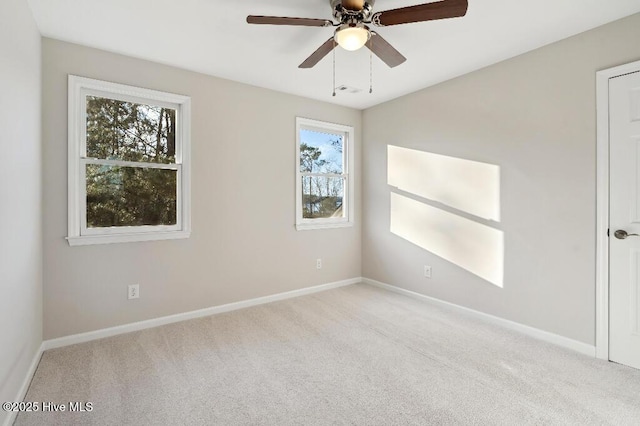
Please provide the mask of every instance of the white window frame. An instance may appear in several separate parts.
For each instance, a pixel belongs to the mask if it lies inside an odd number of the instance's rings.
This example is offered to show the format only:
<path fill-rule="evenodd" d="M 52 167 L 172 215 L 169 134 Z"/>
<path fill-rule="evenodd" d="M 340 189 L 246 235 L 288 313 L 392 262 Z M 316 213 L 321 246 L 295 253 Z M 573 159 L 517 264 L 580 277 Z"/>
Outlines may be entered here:
<path fill-rule="evenodd" d="M 354 225 L 354 154 L 355 132 L 353 126 L 325 122 L 296 116 L 296 230 L 306 230 L 347 227 Z M 343 203 L 344 216 L 340 218 L 303 218 L 302 197 L 302 177 L 309 175 L 300 171 L 300 133 L 301 129 L 323 132 L 335 133 L 343 135 L 343 173 L 335 175 L 325 174 L 320 175 L 331 177 L 343 177 L 345 181 Z"/>
<path fill-rule="evenodd" d="M 71 246 L 97 244 L 189 238 L 191 229 L 190 164 L 190 97 L 93 79 L 69 75 L 68 80 L 68 233 L 67 240 Z M 88 228 L 86 222 L 86 164 L 107 164 L 115 166 L 127 166 L 175 170 L 177 174 L 176 225 L 164 226 L 131 226 L 96 228 Z M 86 96 L 94 96 L 176 109 L 176 163 L 166 164 L 154 164 L 114 160 L 99 160 L 86 157 Z"/>

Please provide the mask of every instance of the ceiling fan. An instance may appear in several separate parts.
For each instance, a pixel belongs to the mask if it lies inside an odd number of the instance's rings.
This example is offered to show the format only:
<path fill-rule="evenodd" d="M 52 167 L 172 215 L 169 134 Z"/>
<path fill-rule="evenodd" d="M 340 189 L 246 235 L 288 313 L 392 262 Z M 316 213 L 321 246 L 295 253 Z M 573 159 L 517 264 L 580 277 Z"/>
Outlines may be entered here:
<path fill-rule="evenodd" d="M 390 67 L 395 67 L 406 61 L 405 57 L 375 31 L 370 30 L 367 24 L 382 27 L 408 23 L 428 21 L 465 16 L 468 5 L 468 0 L 445 0 L 372 13 L 375 0 L 329 0 L 333 13 L 334 20 L 290 17 L 260 16 L 249 15 L 246 21 L 250 24 L 289 25 L 300 26 L 323 27 L 336 27 L 334 35 L 323 44 L 303 62 L 299 66 L 299 68 L 310 68 L 314 66 L 338 45 L 347 50 L 357 50 L 366 45 L 371 51 Z"/>

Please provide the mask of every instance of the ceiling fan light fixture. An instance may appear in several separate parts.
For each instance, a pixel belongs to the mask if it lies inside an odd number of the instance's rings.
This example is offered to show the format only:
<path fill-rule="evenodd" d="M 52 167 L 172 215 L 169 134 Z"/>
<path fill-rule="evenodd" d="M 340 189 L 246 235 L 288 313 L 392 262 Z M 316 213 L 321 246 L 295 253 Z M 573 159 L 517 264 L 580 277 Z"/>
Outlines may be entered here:
<path fill-rule="evenodd" d="M 339 46 L 348 51 L 354 51 L 360 49 L 366 44 L 370 37 L 370 30 L 363 24 L 360 23 L 356 24 L 344 24 L 337 28 L 334 37 Z"/>

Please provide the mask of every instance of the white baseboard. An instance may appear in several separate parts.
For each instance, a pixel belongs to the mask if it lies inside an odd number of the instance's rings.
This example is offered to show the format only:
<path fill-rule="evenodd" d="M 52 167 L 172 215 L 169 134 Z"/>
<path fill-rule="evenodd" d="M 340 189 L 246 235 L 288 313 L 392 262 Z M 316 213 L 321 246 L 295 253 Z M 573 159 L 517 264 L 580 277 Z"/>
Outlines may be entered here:
<path fill-rule="evenodd" d="M 43 344 L 43 350 L 48 350 L 85 342 L 164 325 L 236 310 L 277 301 L 293 298 L 353 284 L 361 282 L 361 277 L 354 278 L 276 294 L 202 309 L 168 316 L 132 323 L 63 337 L 44 341 Z"/>
<path fill-rule="evenodd" d="M 418 293 L 371 279 L 363 277 L 361 282 L 371 285 L 414 298 L 427 301 L 452 308 L 456 310 L 464 312 L 473 316 L 508 329 L 516 331 L 534 338 L 572 350 L 588 356 L 596 357 L 596 348 L 594 346 L 565 337 L 535 328 L 488 314 Z"/>
<path fill-rule="evenodd" d="M 26 396 L 28 390 L 31 383 L 33 377 L 35 373 L 44 350 L 43 344 L 42 343 L 34 355 L 30 366 L 23 382 L 13 402 L 18 402 L 23 401 Z M 17 416 L 18 412 L 9 412 L 3 424 L 5 426 L 9 426 L 13 424 Z"/>

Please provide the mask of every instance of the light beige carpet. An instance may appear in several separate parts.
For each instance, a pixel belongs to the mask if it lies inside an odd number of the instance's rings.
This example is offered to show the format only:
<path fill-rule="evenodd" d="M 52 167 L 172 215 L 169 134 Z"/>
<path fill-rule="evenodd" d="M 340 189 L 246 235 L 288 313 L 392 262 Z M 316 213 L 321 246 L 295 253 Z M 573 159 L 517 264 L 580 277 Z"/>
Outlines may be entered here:
<path fill-rule="evenodd" d="M 19 415 L 16 425 L 236 425 L 321 425 L 488 424 L 521 425 L 531 424 L 586 425 L 595 424 L 640 425 L 640 371 L 584 356 L 424 302 L 365 285 L 356 285 L 307 296 L 44 352 L 25 401 L 48 401 L 67 404 L 71 401 L 93 402 L 93 411 L 84 413 L 32 413 Z"/>

